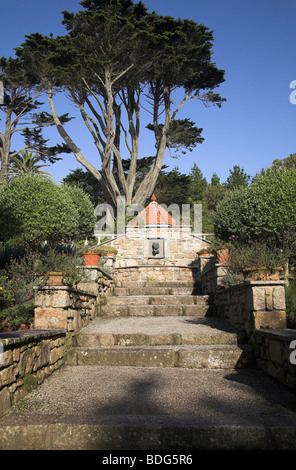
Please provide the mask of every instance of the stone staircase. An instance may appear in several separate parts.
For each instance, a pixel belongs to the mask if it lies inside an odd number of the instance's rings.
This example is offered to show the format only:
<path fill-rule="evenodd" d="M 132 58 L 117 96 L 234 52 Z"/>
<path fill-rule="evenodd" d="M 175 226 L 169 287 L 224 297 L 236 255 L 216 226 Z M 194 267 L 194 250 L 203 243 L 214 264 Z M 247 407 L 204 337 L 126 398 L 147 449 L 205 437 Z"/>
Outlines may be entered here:
<path fill-rule="evenodd" d="M 100 306 L 100 315 L 74 337 L 73 348 L 68 352 L 66 364 L 26 397 L 21 406 L 14 406 L 0 421 L 0 448 L 4 450 L 102 450 L 110 456 L 110 451 L 134 451 L 142 450 L 150 453 L 171 450 L 174 454 L 193 455 L 195 450 L 253 450 L 296 449 L 296 402 L 295 396 L 262 372 L 246 365 L 250 363 L 247 346 L 240 343 L 240 336 L 222 320 L 211 316 L 208 297 L 200 295 L 192 284 L 186 283 L 127 283 L 115 287 L 113 295 L 103 299 Z M 140 454 L 140 462 L 145 462 L 145 454 Z"/>
<path fill-rule="evenodd" d="M 197 294 L 193 283 L 185 282 L 158 283 L 154 282 L 141 283 L 130 282 L 115 287 L 113 295 L 102 299 L 99 317 L 94 320 L 77 335 L 74 344 L 75 348 L 69 353 L 68 364 L 75 365 L 118 366 L 141 367 L 176 367 L 204 369 L 232 369 L 236 367 L 241 367 L 248 362 L 248 351 L 244 346 L 239 344 L 239 336 L 230 326 L 220 319 L 211 316 L 208 296 Z"/>

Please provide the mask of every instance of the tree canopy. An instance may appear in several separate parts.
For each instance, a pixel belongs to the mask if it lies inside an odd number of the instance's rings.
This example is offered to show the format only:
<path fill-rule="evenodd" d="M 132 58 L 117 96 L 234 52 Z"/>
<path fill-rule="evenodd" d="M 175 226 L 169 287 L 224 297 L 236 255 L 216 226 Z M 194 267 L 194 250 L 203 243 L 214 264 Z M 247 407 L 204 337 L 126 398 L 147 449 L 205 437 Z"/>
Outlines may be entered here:
<path fill-rule="evenodd" d="M 65 152 L 69 153 L 69 149 L 65 143 L 52 146 L 48 146 L 48 141 L 42 136 L 42 130 L 46 127 L 54 125 L 53 117 L 45 111 L 41 111 L 43 103 L 39 101 L 40 96 L 43 90 L 38 87 L 36 82 L 26 71 L 24 65 L 20 59 L 6 58 L 2 57 L 0 60 L 0 79 L 4 86 L 3 105 L 0 106 L 0 159 L 1 163 L 0 176 L 0 183 L 4 181 L 7 177 L 11 158 L 16 157 L 19 152 L 24 151 L 33 151 L 38 152 L 40 159 L 52 163 L 59 159 L 58 155 Z M 23 148 L 13 149 L 13 137 L 18 134 L 22 135 L 24 143 Z M 70 119 L 66 113 L 60 117 L 61 122 L 66 122 Z"/>
<path fill-rule="evenodd" d="M 18 57 L 23 61 L 31 78 L 44 86 L 47 92 L 52 115 L 60 134 L 77 159 L 99 182 L 107 202 L 115 206 L 117 195 L 124 194 L 127 203 L 144 203 L 153 191 L 163 164 L 166 148 L 191 150 L 195 145 L 202 142 L 201 129 L 188 119 L 177 120 L 177 114 L 189 99 L 196 99 L 205 104 L 220 106 L 224 99 L 212 91 L 224 81 L 224 71 L 217 68 L 212 60 L 213 33 L 205 26 L 186 19 L 182 20 L 149 12 L 142 2 L 135 4 L 129 0 L 82 0 L 81 5 L 84 9 L 75 14 L 63 11 L 63 22 L 68 34 L 54 38 L 36 33 L 26 37 L 24 44 L 16 49 Z M 54 93 L 64 93 L 77 107 L 96 147 L 99 158 L 98 165 L 92 164 L 80 150 L 81 144 L 70 137 L 56 111 Z M 140 135 L 142 120 L 142 113 L 144 109 L 150 113 L 151 123 L 147 125 L 153 132 L 156 150 L 151 167 L 139 185 L 136 185 L 137 158 L 146 157 L 140 147 Z M 124 172 L 123 161 L 127 155 L 130 162 L 128 172 Z"/>

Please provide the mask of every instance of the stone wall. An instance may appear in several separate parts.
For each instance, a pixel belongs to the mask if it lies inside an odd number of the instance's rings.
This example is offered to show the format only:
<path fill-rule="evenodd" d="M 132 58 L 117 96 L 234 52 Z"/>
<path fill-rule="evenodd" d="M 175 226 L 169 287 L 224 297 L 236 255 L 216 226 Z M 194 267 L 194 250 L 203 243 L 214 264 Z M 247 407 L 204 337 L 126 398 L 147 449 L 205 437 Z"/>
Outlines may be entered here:
<path fill-rule="evenodd" d="M 253 350 L 256 358 L 256 366 L 286 386 L 296 392 L 296 374 L 295 355 L 291 356 L 295 350 L 295 346 L 291 348 L 291 343 L 296 340 L 296 331 L 287 329 L 272 330 L 266 329 L 259 329 L 254 332 L 252 339 Z"/>
<path fill-rule="evenodd" d="M 127 279 L 141 280 L 145 281 L 152 278 L 159 281 L 168 280 L 196 280 L 198 269 L 198 258 L 196 253 L 203 247 L 207 247 L 208 243 L 204 240 L 199 239 L 193 236 L 189 227 L 179 228 L 173 227 L 152 229 L 146 228 L 137 228 L 127 229 L 125 236 L 112 241 L 110 245 L 118 250 L 114 264 L 115 276 L 115 282 L 121 282 Z M 149 251 L 149 246 L 150 240 L 158 238 L 163 245 L 163 256 L 154 258 Z"/>
<path fill-rule="evenodd" d="M 43 382 L 43 380 L 63 364 L 63 359 L 65 351 L 66 335 L 66 330 L 55 329 L 57 330 L 26 330 L 9 333 L 0 333 L 0 414 L 5 412 L 15 403 L 22 398 L 33 388 Z"/>
<path fill-rule="evenodd" d="M 155 260 L 153 264 L 117 268 L 114 273 L 114 279 L 117 286 L 121 286 L 126 281 L 152 282 L 155 281 L 160 282 L 169 281 L 181 281 L 185 282 L 190 281 L 194 283 L 198 281 L 198 266 L 187 267 L 175 265 L 169 265 L 155 264 Z"/>
<path fill-rule="evenodd" d="M 40 329 L 64 329 L 69 333 L 75 333 L 85 326 L 96 316 L 97 302 L 97 294 L 93 292 L 89 292 L 77 289 L 67 286 L 43 286 L 37 288 L 35 294 L 35 307 L 34 320 L 35 328 Z"/>
<path fill-rule="evenodd" d="M 227 272 L 227 266 L 220 264 L 215 263 L 215 257 L 200 257 L 199 261 L 200 269 L 200 280 L 202 292 L 205 294 L 215 294 L 223 285 L 223 280 Z"/>
<path fill-rule="evenodd" d="M 226 320 L 234 326 L 239 331 L 245 333 L 246 337 L 250 338 L 256 329 L 263 328 L 286 328 L 285 294 L 284 281 L 247 281 L 239 285 L 218 290 L 214 297 L 214 311 L 216 315 Z"/>

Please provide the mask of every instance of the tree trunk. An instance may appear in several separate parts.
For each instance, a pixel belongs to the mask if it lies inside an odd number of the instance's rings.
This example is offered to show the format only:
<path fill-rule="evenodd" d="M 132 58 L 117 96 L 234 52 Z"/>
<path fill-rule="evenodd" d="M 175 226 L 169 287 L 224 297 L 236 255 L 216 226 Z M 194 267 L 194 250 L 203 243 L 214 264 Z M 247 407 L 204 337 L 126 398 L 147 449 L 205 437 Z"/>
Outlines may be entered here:
<path fill-rule="evenodd" d="M 3 184 L 6 179 L 7 179 L 9 166 L 11 141 L 11 136 L 12 132 L 11 125 L 11 120 L 12 114 L 9 110 L 6 114 L 6 122 L 5 131 L 2 142 L 3 146 L 0 153 L 1 157 L 0 183 L 1 184 Z"/>

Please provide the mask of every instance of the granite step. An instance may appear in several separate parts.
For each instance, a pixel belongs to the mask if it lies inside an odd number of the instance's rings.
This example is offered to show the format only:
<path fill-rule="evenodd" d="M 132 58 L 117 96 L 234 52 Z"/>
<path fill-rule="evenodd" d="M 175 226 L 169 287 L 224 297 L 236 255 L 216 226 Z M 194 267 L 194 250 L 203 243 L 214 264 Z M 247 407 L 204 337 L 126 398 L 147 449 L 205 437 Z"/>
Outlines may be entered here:
<path fill-rule="evenodd" d="M 142 295 L 180 295 L 184 294 L 191 295 L 198 295 L 200 292 L 199 288 L 193 285 L 182 285 L 181 283 L 178 285 L 167 285 L 161 286 L 152 284 L 148 285 L 138 285 L 134 283 L 136 285 L 122 286 L 115 286 L 113 291 L 114 296 L 132 296 L 141 294 Z"/>
<path fill-rule="evenodd" d="M 169 295 L 151 295 L 136 295 L 130 296 L 126 295 L 122 296 L 113 296 L 105 297 L 101 299 L 101 305 L 108 305 L 109 306 L 114 305 L 118 306 L 121 305 L 126 306 L 127 304 L 132 305 L 200 305 L 207 306 L 209 298 L 207 295 L 188 295 L 190 294 L 176 295 L 173 294 Z"/>
<path fill-rule="evenodd" d="M 85 365 L 139 367 L 168 367 L 222 369 L 242 366 L 250 362 L 249 349 L 238 345 L 239 338 L 236 332 L 231 330 L 220 319 L 198 319 L 194 317 L 147 317 L 143 318 L 135 317 L 128 318 L 117 318 L 94 321 L 92 325 L 81 330 L 74 343 L 76 347 L 69 351 L 67 358 L 67 365 Z"/>
<path fill-rule="evenodd" d="M 154 281 L 139 282 L 133 281 L 124 281 L 126 282 L 117 283 L 114 289 L 114 296 L 129 296 L 146 295 L 150 296 L 159 295 L 196 295 L 200 294 L 200 287 L 195 282 L 191 281 L 164 281 L 166 282 Z"/>
<path fill-rule="evenodd" d="M 238 367 L 242 367 L 248 361 L 247 356 L 249 351 L 245 348 L 231 345 L 219 345 L 198 345 L 176 346 L 149 346 L 127 347 L 123 346 L 86 348 L 77 348 L 69 352 L 68 365 L 77 366 L 106 366 L 110 367 L 114 366 L 127 367 L 177 367 L 193 369 L 233 369 Z"/>
<path fill-rule="evenodd" d="M 119 316 L 139 316 L 143 317 L 148 316 L 190 316 L 203 317 L 208 314 L 210 309 L 208 305 L 185 305 L 167 304 L 163 305 L 131 304 L 129 303 L 125 305 L 101 305 L 100 310 L 100 315 L 109 317 L 114 316 L 118 317 Z"/>
<path fill-rule="evenodd" d="M 93 320 L 92 324 L 82 329 L 80 333 L 74 338 L 73 342 L 74 346 L 83 347 L 114 346 L 142 346 L 179 345 L 205 345 L 214 344 L 237 345 L 239 341 L 239 335 L 230 327 L 224 323 L 222 319 L 214 318 L 178 317 L 137 317 L 102 319 L 97 318 Z"/>

